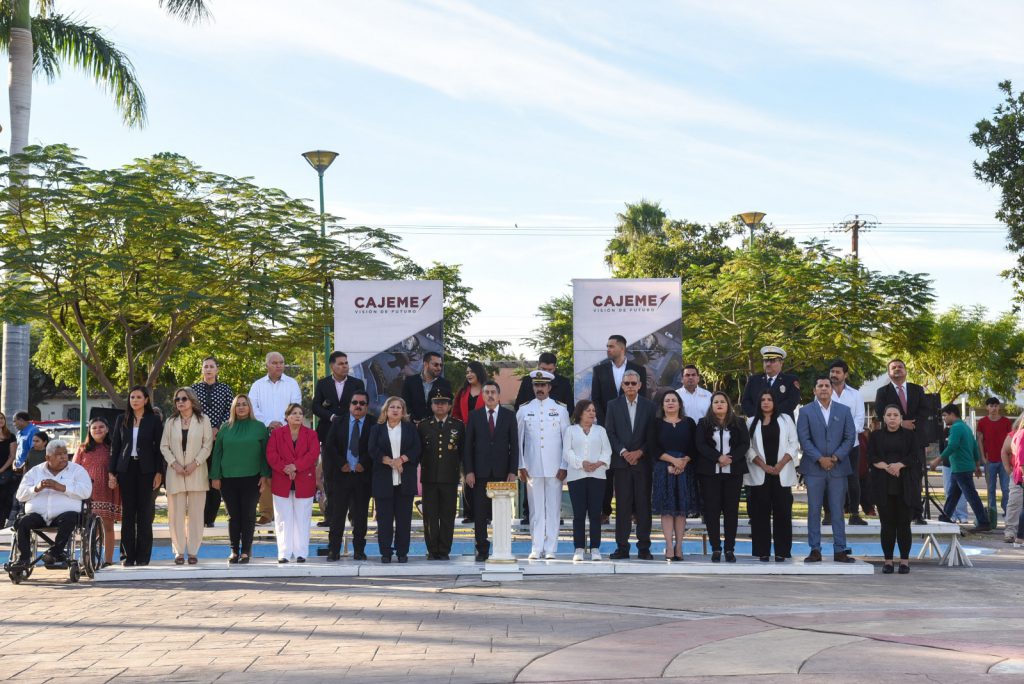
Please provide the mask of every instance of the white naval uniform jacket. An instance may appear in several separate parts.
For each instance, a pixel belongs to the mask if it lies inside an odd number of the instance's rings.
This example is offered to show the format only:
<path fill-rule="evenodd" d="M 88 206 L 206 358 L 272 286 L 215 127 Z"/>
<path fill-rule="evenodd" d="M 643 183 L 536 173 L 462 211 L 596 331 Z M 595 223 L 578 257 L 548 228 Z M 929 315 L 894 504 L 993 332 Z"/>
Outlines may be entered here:
<path fill-rule="evenodd" d="M 517 413 L 517 419 L 520 453 L 519 467 L 527 469 L 530 477 L 555 477 L 559 469 L 567 469 L 567 464 L 563 457 L 562 440 L 563 433 L 569 425 L 569 417 L 566 407 L 550 398 L 543 400 L 536 399 L 520 407 Z"/>

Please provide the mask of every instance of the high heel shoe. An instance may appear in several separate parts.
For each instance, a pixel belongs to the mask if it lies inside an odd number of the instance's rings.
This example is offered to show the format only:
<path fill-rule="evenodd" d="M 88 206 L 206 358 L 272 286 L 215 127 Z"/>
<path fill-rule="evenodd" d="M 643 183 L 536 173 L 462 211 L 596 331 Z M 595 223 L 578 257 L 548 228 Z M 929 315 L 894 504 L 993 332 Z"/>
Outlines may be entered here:
<path fill-rule="evenodd" d="M 183 565 L 185 562 L 184 556 L 179 555 L 174 558 L 174 561 L 175 565 Z"/>

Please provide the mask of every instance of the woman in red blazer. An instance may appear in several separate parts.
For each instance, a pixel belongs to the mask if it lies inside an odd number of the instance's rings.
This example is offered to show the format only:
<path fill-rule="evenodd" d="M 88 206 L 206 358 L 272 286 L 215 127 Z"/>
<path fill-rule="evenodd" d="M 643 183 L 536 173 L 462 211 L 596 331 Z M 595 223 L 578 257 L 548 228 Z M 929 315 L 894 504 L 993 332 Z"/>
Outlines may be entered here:
<path fill-rule="evenodd" d="M 276 429 L 270 435 L 267 446 L 267 461 L 272 471 L 271 492 L 272 490 L 279 563 L 286 563 L 294 557 L 296 562 L 303 563 L 308 552 L 312 508 L 316 487 L 315 469 L 319 454 L 319 442 L 315 431 L 303 425 L 304 415 L 301 405 L 292 402 L 285 411 L 286 425 Z"/>

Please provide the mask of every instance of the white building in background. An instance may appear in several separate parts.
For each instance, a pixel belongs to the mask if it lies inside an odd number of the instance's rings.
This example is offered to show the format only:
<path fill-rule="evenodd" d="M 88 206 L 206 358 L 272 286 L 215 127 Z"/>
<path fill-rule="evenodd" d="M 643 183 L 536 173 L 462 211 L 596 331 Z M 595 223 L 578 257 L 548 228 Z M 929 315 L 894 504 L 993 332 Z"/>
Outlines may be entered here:
<path fill-rule="evenodd" d="M 41 421 L 56 421 L 61 420 L 80 421 L 80 402 L 77 393 L 72 390 L 64 390 L 38 404 Z M 87 412 L 95 407 L 104 408 L 113 408 L 114 404 L 106 394 L 97 393 L 87 397 Z"/>

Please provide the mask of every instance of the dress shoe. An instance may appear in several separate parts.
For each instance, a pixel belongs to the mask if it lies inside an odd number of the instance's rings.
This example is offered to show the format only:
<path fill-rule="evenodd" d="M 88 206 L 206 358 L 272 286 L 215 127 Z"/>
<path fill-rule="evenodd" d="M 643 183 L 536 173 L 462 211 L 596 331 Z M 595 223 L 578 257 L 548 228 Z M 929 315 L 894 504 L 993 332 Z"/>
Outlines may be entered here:
<path fill-rule="evenodd" d="M 328 552 L 326 559 L 329 562 L 333 562 L 340 561 L 340 553 L 336 552 Z"/>
<path fill-rule="evenodd" d="M 926 525 L 927 521 L 924 519 L 922 515 L 917 515 L 913 520 L 913 524 L 920 525 Z"/>
<path fill-rule="evenodd" d="M 946 523 L 953 523 L 954 521 L 950 518 L 944 514 L 940 514 L 937 518 L 939 522 Z"/>
<path fill-rule="evenodd" d="M 358 561 L 363 561 L 367 560 L 367 555 L 363 552 L 353 552 L 353 560 Z"/>
<path fill-rule="evenodd" d="M 882 572 L 884 574 L 893 574 L 895 570 L 893 564 L 889 563 L 883 565 Z"/>
<path fill-rule="evenodd" d="M 245 564 L 249 563 L 250 559 L 250 555 L 245 553 L 244 553 L 240 555 L 238 560 L 238 564 Z"/>
<path fill-rule="evenodd" d="M 445 561 L 450 561 L 450 556 L 447 552 L 443 554 L 439 554 L 438 556 L 438 560 Z"/>
<path fill-rule="evenodd" d="M 438 559 L 436 554 L 432 552 L 428 552 L 426 559 L 429 561 L 433 561 Z"/>
<path fill-rule="evenodd" d="M 305 563 L 306 561 L 307 560 L 303 557 L 300 556 L 296 558 L 296 562 L 299 563 Z"/>
<path fill-rule="evenodd" d="M 968 528 L 968 532 L 973 533 L 977 533 L 988 532 L 992 530 L 992 527 L 989 525 L 977 525 L 969 529 Z"/>
<path fill-rule="evenodd" d="M 407 563 L 408 561 L 408 556 L 399 554 L 397 557 L 397 562 L 401 564 Z"/>
<path fill-rule="evenodd" d="M 684 561 L 684 557 L 681 555 L 675 555 L 671 558 L 673 562 L 680 562 Z"/>
<path fill-rule="evenodd" d="M 774 560 L 778 563 L 784 562 L 786 559 L 786 557 L 781 555 L 775 555 Z"/>
<path fill-rule="evenodd" d="M 725 558 L 726 562 L 731 563 L 736 563 L 736 558 L 734 552 L 730 551 L 725 551 Z"/>
<path fill-rule="evenodd" d="M 287 558 L 278 558 L 278 564 L 286 564 L 289 562 Z"/>
<path fill-rule="evenodd" d="M 384 564 L 390 564 L 392 559 L 391 560 L 391 556 L 382 556 L 381 559 L 381 563 Z"/>
<path fill-rule="evenodd" d="M 856 561 L 855 557 L 850 556 L 848 552 L 845 551 L 840 553 L 834 554 L 833 559 L 834 563 L 855 563 Z"/>
<path fill-rule="evenodd" d="M 122 559 L 121 562 L 122 567 L 133 567 L 135 566 L 135 562 L 127 559 Z"/>
<path fill-rule="evenodd" d="M 711 562 L 716 563 L 720 562 L 721 560 L 721 551 L 716 550 L 712 552 L 711 558 Z"/>
<path fill-rule="evenodd" d="M 767 563 L 771 560 L 769 556 L 760 556 L 759 559 L 760 562 Z"/>
<path fill-rule="evenodd" d="M 831 521 L 831 516 L 827 515 L 823 517 L 822 522 L 821 524 L 824 525 L 831 526 L 832 522 Z"/>
<path fill-rule="evenodd" d="M 462 519 L 462 524 L 472 524 L 474 523 L 474 519 L 470 517 L 467 517 Z"/>
<path fill-rule="evenodd" d="M 486 562 L 488 558 L 488 554 L 480 552 L 477 552 L 475 556 L 475 562 Z"/>
<path fill-rule="evenodd" d="M 869 523 L 862 518 L 858 516 L 850 516 L 848 523 L 850 525 L 865 526 Z"/>
<path fill-rule="evenodd" d="M 812 549 L 808 556 L 804 560 L 805 563 L 809 563 L 822 562 L 822 557 L 821 553 L 819 549 Z"/>
<path fill-rule="evenodd" d="M 909 574 L 910 572 L 910 568 L 909 564 L 899 564 L 898 574 Z"/>
<path fill-rule="evenodd" d="M 637 555 L 638 559 L 643 560 L 649 560 L 647 561 L 655 560 L 653 554 L 649 551 L 639 551 Z"/>
<path fill-rule="evenodd" d="M 868 506 L 870 507 L 865 508 L 865 515 L 872 516 L 876 516 L 877 514 L 876 508 L 873 506 Z"/>
<path fill-rule="evenodd" d="M 610 560 L 624 560 L 629 559 L 630 556 L 629 551 L 623 550 L 616 550 L 609 555 Z"/>
<path fill-rule="evenodd" d="M 229 556 L 227 560 L 228 564 L 237 564 L 238 562 L 238 554 L 234 552 L 232 552 Z"/>
<path fill-rule="evenodd" d="M 330 524 L 327 520 L 323 520 L 316 523 L 317 528 L 318 527 L 328 527 L 331 525 Z"/>
<path fill-rule="evenodd" d="M 136 561 L 136 566 L 139 567 L 144 567 L 149 565 L 149 561 L 148 560 L 146 561 Z"/>

